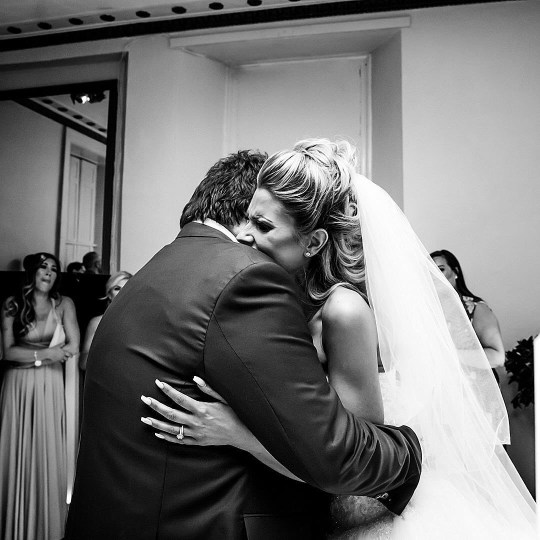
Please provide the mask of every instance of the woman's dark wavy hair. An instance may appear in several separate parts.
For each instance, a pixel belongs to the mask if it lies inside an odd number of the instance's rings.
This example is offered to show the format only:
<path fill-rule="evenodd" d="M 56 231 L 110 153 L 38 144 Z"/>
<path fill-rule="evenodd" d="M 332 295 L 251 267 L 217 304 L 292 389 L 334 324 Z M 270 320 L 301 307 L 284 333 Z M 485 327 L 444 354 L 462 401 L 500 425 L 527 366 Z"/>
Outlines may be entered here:
<path fill-rule="evenodd" d="M 242 150 L 221 159 L 210 168 L 205 177 L 196 189 L 183 211 L 180 222 L 180 227 L 184 227 L 188 223 L 195 220 L 203 221 L 208 218 L 216 221 L 221 224 L 230 226 L 240 223 L 245 219 L 248 207 L 256 187 L 257 174 L 267 158 L 267 154 L 250 150 Z"/>
<path fill-rule="evenodd" d="M 37 271 L 45 260 L 51 259 L 55 262 L 57 269 L 57 276 L 49 293 L 49 297 L 55 299 L 60 299 L 59 289 L 60 283 L 60 273 L 61 267 L 60 262 L 55 255 L 45 252 L 39 252 L 34 254 L 28 255 L 23 259 L 23 267 L 25 271 L 25 281 L 21 291 L 16 295 L 7 301 L 5 307 L 7 315 L 14 317 L 14 324 L 13 328 L 15 337 L 21 337 L 27 334 L 36 319 L 36 316 L 32 301 L 33 294 L 35 289 L 35 278 Z"/>
<path fill-rule="evenodd" d="M 444 258 L 450 267 L 456 274 L 456 290 L 462 297 L 465 296 L 472 297 L 474 301 L 484 301 L 480 297 L 472 293 L 468 288 L 466 284 L 461 266 L 456 256 L 448 250 L 441 250 L 435 251 L 430 254 L 431 258 L 440 257 Z"/>

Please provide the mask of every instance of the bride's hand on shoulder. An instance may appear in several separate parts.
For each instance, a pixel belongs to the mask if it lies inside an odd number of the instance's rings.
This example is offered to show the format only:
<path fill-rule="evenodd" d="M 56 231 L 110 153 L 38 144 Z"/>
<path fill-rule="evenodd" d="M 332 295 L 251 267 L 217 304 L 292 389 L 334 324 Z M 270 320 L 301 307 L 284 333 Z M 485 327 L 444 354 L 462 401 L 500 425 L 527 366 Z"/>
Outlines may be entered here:
<path fill-rule="evenodd" d="M 149 417 L 142 417 L 141 421 L 157 430 L 154 435 L 160 438 L 176 444 L 187 445 L 212 446 L 229 445 L 244 449 L 248 448 L 251 434 L 224 399 L 201 379 L 193 378 L 200 390 L 218 401 L 214 402 L 204 402 L 198 401 L 180 392 L 166 383 L 156 380 L 156 384 L 179 408 L 172 408 L 155 399 L 141 396 L 142 401 L 150 407 L 164 419 Z"/>

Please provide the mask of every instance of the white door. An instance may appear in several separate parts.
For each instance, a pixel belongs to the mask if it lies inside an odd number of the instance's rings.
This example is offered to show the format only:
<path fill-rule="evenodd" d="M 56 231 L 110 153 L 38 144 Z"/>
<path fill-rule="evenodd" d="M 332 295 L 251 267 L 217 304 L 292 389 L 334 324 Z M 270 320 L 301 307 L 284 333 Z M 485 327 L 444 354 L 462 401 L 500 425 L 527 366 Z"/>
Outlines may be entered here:
<path fill-rule="evenodd" d="M 64 190 L 63 205 L 65 209 L 62 213 L 63 217 L 61 226 L 62 232 L 61 236 L 62 240 L 61 253 L 64 267 L 72 261 L 81 261 L 84 254 L 95 249 L 96 245 L 95 240 L 96 185 L 97 179 L 97 164 L 77 156 L 70 154 L 68 184 Z"/>

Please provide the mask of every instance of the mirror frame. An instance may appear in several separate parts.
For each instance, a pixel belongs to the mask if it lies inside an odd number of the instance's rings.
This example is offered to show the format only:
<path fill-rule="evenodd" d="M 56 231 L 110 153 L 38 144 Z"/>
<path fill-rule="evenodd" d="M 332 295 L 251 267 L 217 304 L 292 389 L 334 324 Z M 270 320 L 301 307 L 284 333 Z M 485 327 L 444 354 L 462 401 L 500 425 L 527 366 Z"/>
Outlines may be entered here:
<path fill-rule="evenodd" d="M 117 155 L 117 147 L 119 96 L 119 80 L 114 79 L 80 83 L 75 83 L 8 90 L 0 90 L 0 101 L 10 100 L 17 102 L 22 99 L 58 95 L 62 95 L 88 91 L 92 92 L 109 91 L 107 122 L 107 137 L 101 137 L 83 126 L 62 117 L 62 124 L 100 142 L 105 143 L 106 147 L 104 189 L 102 248 L 101 256 L 103 273 L 108 274 L 116 270 L 118 263 L 119 245 L 120 191 L 121 180 L 120 169 L 121 154 Z M 45 114 L 45 110 L 33 110 L 59 123 L 59 118 L 53 113 Z M 57 252 L 59 248 L 59 229 L 55 239 Z"/>

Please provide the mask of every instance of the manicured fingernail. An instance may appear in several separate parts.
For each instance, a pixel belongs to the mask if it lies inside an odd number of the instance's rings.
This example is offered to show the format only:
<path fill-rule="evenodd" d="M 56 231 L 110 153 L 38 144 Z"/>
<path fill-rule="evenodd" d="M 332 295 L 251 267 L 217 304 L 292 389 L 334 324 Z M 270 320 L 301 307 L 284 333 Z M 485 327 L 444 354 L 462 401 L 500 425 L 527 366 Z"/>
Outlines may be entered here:
<path fill-rule="evenodd" d="M 162 382 L 157 379 L 156 378 L 155 383 L 158 387 L 158 388 L 163 389 L 164 386 Z"/>
<path fill-rule="evenodd" d="M 161 439 L 164 439 L 164 436 L 160 433 L 155 433 L 155 436 Z"/>
<path fill-rule="evenodd" d="M 193 380 L 197 385 L 202 386 L 206 386 L 206 384 L 202 379 L 197 376 L 195 376 L 194 375 Z"/>
<path fill-rule="evenodd" d="M 152 421 L 149 418 L 145 417 L 141 417 L 141 421 L 146 424 L 148 425 L 152 425 Z"/>
<path fill-rule="evenodd" d="M 151 403 L 151 399 L 145 396 L 141 396 L 141 399 L 145 404 L 150 405 Z"/>

